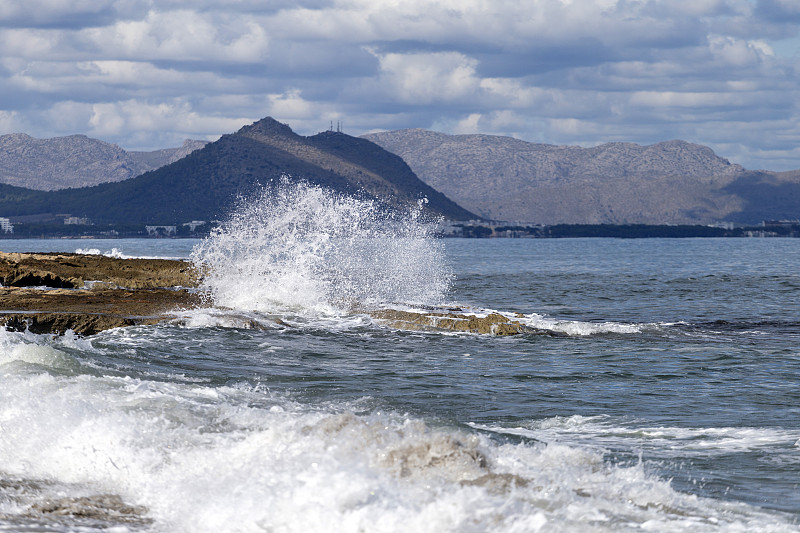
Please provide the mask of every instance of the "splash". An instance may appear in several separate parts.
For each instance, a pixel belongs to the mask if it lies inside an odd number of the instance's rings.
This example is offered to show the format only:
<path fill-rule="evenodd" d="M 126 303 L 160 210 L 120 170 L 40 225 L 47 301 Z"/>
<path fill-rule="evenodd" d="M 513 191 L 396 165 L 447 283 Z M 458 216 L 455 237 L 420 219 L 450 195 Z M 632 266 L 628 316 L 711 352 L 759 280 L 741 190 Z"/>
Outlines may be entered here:
<path fill-rule="evenodd" d="M 346 196 L 306 183 L 293 183 L 284 177 L 276 187 L 266 188 L 254 197 L 241 201 L 228 220 L 192 250 L 191 259 L 204 273 L 202 288 L 218 306 L 269 313 L 338 314 L 395 303 L 423 304 L 432 305 L 441 303 L 450 286 L 452 275 L 446 262 L 442 243 L 433 237 L 434 223 L 423 216 L 421 204 L 403 213 L 388 211 L 376 201 Z"/>

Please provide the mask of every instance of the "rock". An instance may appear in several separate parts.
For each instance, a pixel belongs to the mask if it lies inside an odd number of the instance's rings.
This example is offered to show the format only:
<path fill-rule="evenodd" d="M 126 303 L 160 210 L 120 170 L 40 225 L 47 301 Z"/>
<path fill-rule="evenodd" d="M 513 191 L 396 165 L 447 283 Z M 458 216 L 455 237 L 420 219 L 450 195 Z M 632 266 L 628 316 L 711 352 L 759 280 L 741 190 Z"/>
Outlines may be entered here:
<path fill-rule="evenodd" d="M 3 278 L 3 284 L 10 287 L 20 287 L 39 286 L 57 288 L 71 288 L 75 287 L 73 280 L 66 280 L 50 272 L 35 270 L 15 269 L 8 275 Z"/>
<path fill-rule="evenodd" d="M 384 309 L 370 312 L 371 316 L 388 326 L 399 329 L 429 331 L 452 331 L 503 336 L 523 334 L 539 334 L 554 335 L 554 332 L 531 327 L 498 313 L 492 313 L 485 316 L 479 316 L 462 312 L 456 310 L 445 312 L 441 311 L 421 312 L 390 309 Z"/>
<path fill-rule="evenodd" d="M 65 497 L 45 500 L 32 505 L 27 514 L 36 519 L 41 516 L 60 517 L 68 517 L 96 522 L 113 524 L 121 522 L 134 525 L 148 525 L 153 522 L 147 515 L 148 509 L 143 506 L 126 504 L 119 495 L 111 494 L 98 494 L 98 495 L 78 497 Z"/>
<path fill-rule="evenodd" d="M 123 259 L 94 255 L 58 253 L 0 253 L 0 280 L 3 286 L 43 286 L 61 288 L 83 288 L 86 282 L 99 281 L 125 288 L 192 287 L 197 285 L 198 277 L 190 262 L 160 259 Z"/>
<path fill-rule="evenodd" d="M 92 255 L 70 254 L 9 254 L 0 252 L 0 278 L 4 286 L 0 288 L 0 324 L 13 331 L 29 330 L 34 333 L 62 334 L 69 329 L 81 335 L 91 335 L 110 328 L 156 323 L 173 317 L 171 312 L 178 309 L 194 308 L 203 305 L 201 296 L 190 289 L 197 284 L 197 274 L 188 262 L 156 259 L 119 259 Z"/>
<path fill-rule="evenodd" d="M 45 333 L 62 334 L 69 329 L 81 335 L 91 335 L 110 328 L 138 325 L 154 324 L 172 317 L 171 311 L 196 307 L 202 305 L 200 296 L 185 289 L 157 288 L 153 289 L 101 289 L 95 290 L 16 288 L 2 287 L 0 291 L 0 324 L 13 331 L 29 330 L 34 333 Z"/>

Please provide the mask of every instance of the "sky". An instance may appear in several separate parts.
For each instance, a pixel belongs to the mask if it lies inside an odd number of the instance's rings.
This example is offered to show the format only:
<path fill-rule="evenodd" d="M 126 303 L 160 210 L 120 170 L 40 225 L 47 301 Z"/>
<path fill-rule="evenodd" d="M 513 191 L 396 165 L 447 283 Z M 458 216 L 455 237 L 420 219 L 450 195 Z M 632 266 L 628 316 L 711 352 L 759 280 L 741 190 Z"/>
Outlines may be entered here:
<path fill-rule="evenodd" d="M 677 138 L 709 146 L 720 156 L 751 169 L 800 170 L 800 0 L 1 0 L 0 5 L 0 134 L 23 132 L 39 139 L 80 133 L 136 151 L 179 146 L 186 138 L 212 140 L 269 115 L 305 136 L 338 126 L 349 135 L 408 128 L 421 128 L 453 134 L 479 133 L 511 136 L 531 142 L 591 146 L 620 140 L 645 145 Z"/>

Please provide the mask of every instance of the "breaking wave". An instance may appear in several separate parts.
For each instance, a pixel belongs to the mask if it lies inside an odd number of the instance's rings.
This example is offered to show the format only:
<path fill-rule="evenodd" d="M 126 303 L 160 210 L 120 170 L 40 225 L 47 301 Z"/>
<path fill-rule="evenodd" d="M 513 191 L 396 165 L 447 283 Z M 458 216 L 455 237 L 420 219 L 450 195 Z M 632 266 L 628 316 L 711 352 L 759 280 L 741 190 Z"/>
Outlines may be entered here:
<path fill-rule="evenodd" d="M 404 212 L 388 210 L 376 201 L 346 196 L 306 183 L 293 183 L 284 177 L 277 186 L 266 188 L 253 197 L 241 200 L 229 219 L 192 250 L 191 259 L 204 273 L 201 288 L 217 306 L 268 313 L 285 313 L 334 315 L 396 302 L 433 305 L 441 303 L 449 289 L 453 276 L 445 258 L 443 245 L 433 235 L 436 223 L 423 214 L 424 201 Z"/>

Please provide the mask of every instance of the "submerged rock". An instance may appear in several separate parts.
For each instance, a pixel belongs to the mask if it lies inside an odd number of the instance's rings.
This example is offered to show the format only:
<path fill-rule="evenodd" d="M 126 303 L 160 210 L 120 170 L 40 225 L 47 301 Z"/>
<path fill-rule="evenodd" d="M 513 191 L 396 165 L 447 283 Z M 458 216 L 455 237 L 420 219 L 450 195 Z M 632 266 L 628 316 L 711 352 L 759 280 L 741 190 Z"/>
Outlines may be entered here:
<path fill-rule="evenodd" d="M 461 310 L 420 312 L 391 309 L 383 309 L 369 313 L 372 317 L 390 327 L 408 330 L 437 331 L 450 331 L 503 336 L 523 334 L 540 334 L 553 335 L 551 331 L 538 329 L 527 325 L 499 313 L 491 313 L 485 316 L 481 316 L 462 312 Z"/>
<path fill-rule="evenodd" d="M 67 517 L 84 521 L 102 526 L 121 523 L 132 525 L 148 525 L 153 522 L 147 515 L 148 509 L 143 506 L 126 504 L 119 495 L 111 494 L 99 494 L 99 495 L 79 497 L 67 497 L 45 500 L 32 505 L 28 513 L 31 517 L 38 518 L 42 516 L 53 518 L 60 517 Z"/>

